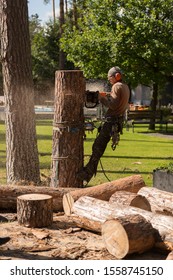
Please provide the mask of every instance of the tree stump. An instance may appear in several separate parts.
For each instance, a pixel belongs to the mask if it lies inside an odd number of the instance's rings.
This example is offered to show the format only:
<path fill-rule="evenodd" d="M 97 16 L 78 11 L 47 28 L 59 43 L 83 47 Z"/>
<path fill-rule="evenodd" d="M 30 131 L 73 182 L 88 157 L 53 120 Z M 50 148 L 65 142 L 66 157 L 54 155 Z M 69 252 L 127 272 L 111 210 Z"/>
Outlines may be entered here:
<path fill-rule="evenodd" d="M 18 223 L 27 227 L 38 228 L 49 226 L 52 224 L 53 220 L 53 201 L 52 196 L 40 194 L 25 194 L 27 195 L 22 195 L 17 198 L 17 215 Z"/>

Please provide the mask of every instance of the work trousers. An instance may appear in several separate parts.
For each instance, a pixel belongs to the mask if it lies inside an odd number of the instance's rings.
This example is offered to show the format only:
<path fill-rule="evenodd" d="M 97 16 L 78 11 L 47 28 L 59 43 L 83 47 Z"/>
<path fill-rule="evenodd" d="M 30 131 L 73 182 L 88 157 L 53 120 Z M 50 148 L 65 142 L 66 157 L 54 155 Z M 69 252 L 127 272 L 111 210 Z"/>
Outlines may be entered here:
<path fill-rule="evenodd" d="M 119 135 L 120 131 L 119 126 L 120 128 L 120 123 L 118 122 L 106 121 L 103 125 L 98 136 L 96 138 L 93 144 L 92 149 L 92 154 L 89 161 L 85 167 L 85 170 L 89 176 L 89 178 L 96 174 L 99 161 L 103 154 L 106 148 L 108 143 L 113 135 L 112 136 L 113 131 L 113 127 L 114 127 L 118 134 L 118 141 L 119 139 Z M 117 140 L 117 142 L 116 145 L 118 142 Z"/>

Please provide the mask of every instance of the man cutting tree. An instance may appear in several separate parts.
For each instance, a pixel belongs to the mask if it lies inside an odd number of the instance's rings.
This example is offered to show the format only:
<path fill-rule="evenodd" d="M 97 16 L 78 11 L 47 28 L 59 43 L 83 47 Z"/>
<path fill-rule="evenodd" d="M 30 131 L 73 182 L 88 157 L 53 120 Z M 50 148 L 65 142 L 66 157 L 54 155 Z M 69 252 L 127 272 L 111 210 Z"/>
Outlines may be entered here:
<path fill-rule="evenodd" d="M 102 104 L 108 108 L 105 117 L 105 122 L 101 128 L 99 133 L 94 142 L 92 148 L 92 154 L 89 161 L 86 165 L 77 175 L 77 176 L 84 181 L 89 182 L 94 175 L 96 175 L 98 163 L 104 152 L 110 139 L 112 139 L 112 149 L 114 150 L 120 139 L 120 134 L 122 134 L 123 128 L 124 115 L 127 108 L 128 108 L 128 104 L 130 95 L 130 91 L 128 85 L 123 82 L 122 77 L 122 70 L 116 66 L 111 68 L 108 72 L 108 79 L 112 86 L 111 93 L 109 94 L 103 93 L 99 93 L 99 100 Z"/>

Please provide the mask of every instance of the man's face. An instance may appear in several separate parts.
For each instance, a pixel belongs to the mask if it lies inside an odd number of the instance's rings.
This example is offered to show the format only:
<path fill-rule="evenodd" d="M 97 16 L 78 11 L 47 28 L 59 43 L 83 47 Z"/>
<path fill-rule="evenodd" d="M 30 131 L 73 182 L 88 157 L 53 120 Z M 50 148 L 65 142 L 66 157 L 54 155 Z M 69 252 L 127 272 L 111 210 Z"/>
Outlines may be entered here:
<path fill-rule="evenodd" d="M 108 80 L 112 85 L 116 83 L 117 81 L 116 82 L 116 77 L 114 76 L 110 76 L 109 75 Z"/>

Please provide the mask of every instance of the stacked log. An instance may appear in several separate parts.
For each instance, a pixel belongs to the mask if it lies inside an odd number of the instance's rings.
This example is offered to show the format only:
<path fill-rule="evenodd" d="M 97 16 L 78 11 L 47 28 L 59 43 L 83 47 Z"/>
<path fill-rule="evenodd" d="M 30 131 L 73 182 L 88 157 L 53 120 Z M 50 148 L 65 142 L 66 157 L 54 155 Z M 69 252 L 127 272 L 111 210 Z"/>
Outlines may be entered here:
<path fill-rule="evenodd" d="M 0 209 L 6 209 L 16 211 L 17 207 L 17 197 L 21 195 L 28 194 L 44 194 L 49 195 L 53 197 L 53 212 L 63 211 L 63 195 L 70 193 L 74 201 L 75 201 L 80 197 L 85 195 L 108 201 L 112 194 L 120 190 L 124 190 L 136 193 L 143 187 L 146 185 L 141 175 L 133 175 L 127 177 L 115 180 L 111 182 L 104 183 L 96 186 L 78 189 L 73 186 L 70 188 L 57 188 L 53 187 L 33 186 L 14 186 L 16 185 L 11 186 L 7 185 L 8 186 L 0 186 Z"/>
<path fill-rule="evenodd" d="M 169 215 L 173 216 L 173 193 L 157 189 L 158 188 L 150 187 L 145 187 L 147 186 L 143 187 L 138 191 L 138 195 L 146 198 L 151 207 L 151 211 L 155 213 L 159 213 L 170 216 Z"/>
<path fill-rule="evenodd" d="M 151 207 L 149 202 L 146 197 L 139 194 L 140 190 L 139 190 L 137 195 L 134 193 L 133 193 L 126 191 L 120 191 L 116 192 L 110 197 L 109 202 L 112 203 L 117 203 L 128 206 L 132 206 L 143 209 L 149 211 L 151 211 Z M 142 189 L 145 188 L 144 186 Z"/>
<path fill-rule="evenodd" d="M 124 258 L 123 253 L 143 252 L 154 246 L 162 250 L 170 251 L 173 250 L 173 216 L 167 216 L 142 209 L 136 207 L 128 206 L 123 205 L 118 203 L 112 203 L 98 199 L 86 196 L 82 196 L 76 201 L 72 204 L 70 210 L 71 216 L 78 226 L 87 229 L 97 232 L 101 233 L 105 224 L 111 220 L 112 227 L 115 232 L 118 224 L 121 224 L 117 227 L 123 232 L 122 228 L 123 228 L 127 236 L 123 238 L 127 242 L 121 242 L 121 234 L 113 234 L 109 233 L 106 235 L 110 235 L 109 240 L 111 244 L 120 244 L 124 244 L 125 248 L 123 249 L 116 246 L 116 248 L 112 245 L 112 254 L 119 258 Z M 136 215 L 140 216 L 141 220 L 136 218 L 136 222 L 137 226 L 133 223 L 133 219 Z M 108 242 L 104 242 L 106 247 L 111 253 L 110 245 L 108 245 Z M 141 231 L 141 223 L 146 230 Z M 139 242 L 143 237 L 143 242 Z M 136 230 L 137 238 L 134 233 Z M 145 238 L 149 240 L 148 244 Z M 131 226 L 125 226 L 129 224 Z M 136 246 L 135 248 L 134 243 Z M 105 235 L 105 229 L 104 232 Z"/>
<path fill-rule="evenodd" d="M 69 215 L 70 213 L 71 205 L 72 205 L 74 201 L 78 200 L 79 198 L 83 196 L 87 196 L 97 198 L 106 201 L 108 201 L 113 194 L 119 191 L 127 191 L 131 193 L 135 193 L 136 194 L 141 188 L 145 186 L 145 183 L 141 175 L 133 175 L 127 177 L 104 183 L 96 186 L 73 190 L 68 193 L 68 191 L 63 197 L 63 208 L 66 214 Z"/>

